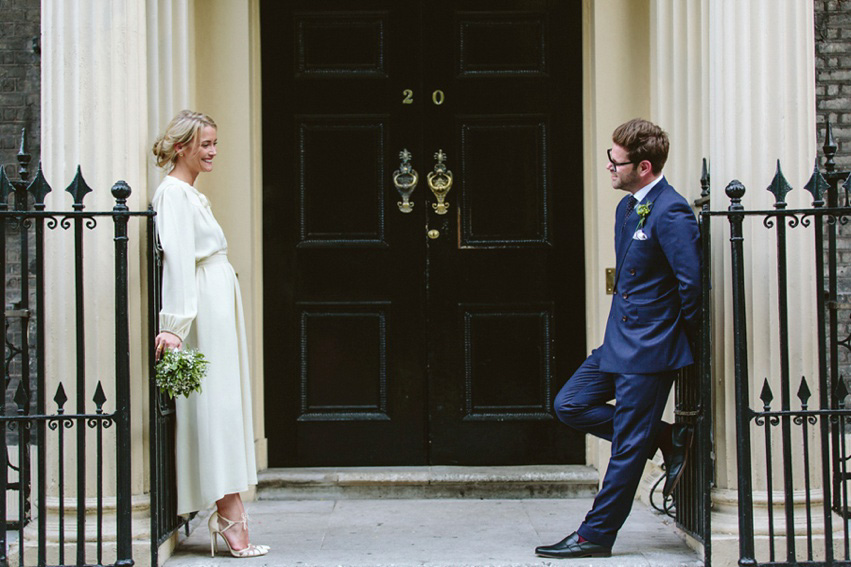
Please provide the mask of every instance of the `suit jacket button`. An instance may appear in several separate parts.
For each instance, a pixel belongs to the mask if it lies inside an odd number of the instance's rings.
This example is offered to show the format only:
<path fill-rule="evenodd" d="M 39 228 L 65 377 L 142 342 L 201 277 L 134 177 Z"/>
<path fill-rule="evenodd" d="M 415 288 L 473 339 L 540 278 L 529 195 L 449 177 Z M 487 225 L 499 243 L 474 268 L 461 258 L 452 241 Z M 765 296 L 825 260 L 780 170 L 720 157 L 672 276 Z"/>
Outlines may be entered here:
<path fill-rule="evenodd" d="M 627 299 L 629 296 L 629 294 L 625 292 L 622 295 L 624 299 Z"/>
<path fill-rule="evenodd" d="M 623 316 L 622 319 L 623 322 L 626 322 L 627 320 L 627 316 Z"/>
<path fill-rule="evenodd" d="M 629 274 L 631 275 L 635 275 L 636 271 L 634 268 L 630 268 L 632 269 L 629 269 Z"/>

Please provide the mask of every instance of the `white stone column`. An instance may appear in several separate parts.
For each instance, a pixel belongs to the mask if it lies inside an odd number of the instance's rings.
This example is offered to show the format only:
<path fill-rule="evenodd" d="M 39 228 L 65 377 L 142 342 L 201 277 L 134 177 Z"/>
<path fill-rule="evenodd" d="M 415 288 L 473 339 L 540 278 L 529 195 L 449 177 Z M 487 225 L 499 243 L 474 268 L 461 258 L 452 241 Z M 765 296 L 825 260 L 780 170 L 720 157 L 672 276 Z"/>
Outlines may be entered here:
<path fill-rule="evenodd" d="M 194 0 L 147 0 L 147 91 L 148 107 L 146 111 L 150 146 L 167 124 L 181 109 L 193 107 L 195 75 L 193 62 L 195 17 Z M 156 167 L 148 147 L 146 157 L 148 167 L 147 171 L 146 200 L 150 201 L 164 173 Z"/>
<path fill-rule="evenodd" d="M 70 211 L 72 199 L 64 190 L 73 179 L 78 164 L 92 192 L 83 200 L 87 211 L 111 210 L 115 203 L 109 188 L 121 178 L 134 190 L 127 205 L 134 211 L 147 209 L 146 151 L 150 146 L 147 118 L 146 0 L 42 0 L 42 154 L 44 174 L 54 191 L 46 198 L 47 210 Z M 114 251 L 112 219 L 99 217 L 96 229 L 84 231 L 86 412 L 93 412 L 95 386 L 101 380 L 107 399 L 105 410 L 110 413 L 116 406 L 115 390 Z M 45 264 L 46 294 L 43 315 L 46 327 L 46 393 L 48 413 L 56 409 L 52 399 L 60 380 L 69 398 L 65 411 L 73 412 L 76 405 L 76 383 L 73 230 L 58 228 L 46 231 Z M 147 396 L 146 312 L 142 256 L 144 248 L 144 222 L 134 218 L 129 224 L 129 280 L 132 460 L 132 493 L 137 516 L 132 528 L 139 545 L 133 545 L 138 564 L 149 560 L 147 500 L 144 490 L 148 467 L 142 452 L 148 416 L 144 401 Z M 48 458 L 49 534 L 49 562 L 56 562 L 57 509 L 59 498 L 56 436 L 50 434 L 45 448 Z M 105 539 L 114 539 L 115 463 L 115 426 L 106 431 L 104 445 Z M 67 430 L 65 491 L 66 505 L 76 506 L 76 430 Z M 86 509 L 92 512 L 96 493 L 94 434 L 87 434 Z M 77 515 L 73 507 L 66 512 L 66 537 L 75 540 Z M 87 540 L 95 539 L 94 513 L 87 518 Z M 104 561 L 115 555 L 114 543 L 107 543 Z M 71 548 L 66 546 L 66 559 L 75 557 Z M 95 562 L 96 558 L 90 550 L 86 561 Z"/>
<path fill-rule="evenodd" d="M 743 203 L 746 209 L 771 209 L 775 198 L 766 189 L 774 176 L 777 159 L 794 191 L 785 196 L 790 208 L 809 207 L 813 198 L 802 189 L 812 171 L 815 152 L 813 5 L 806 0 L 703 0 L 687 3 L 676 0 L 654 0 L 653 63 L 654 120 L 666 124 L 674 142 L 669 167 L 690 180 L 684 193 L 689 199 L 697 196 L 701 156 L 710 158 L 712 210 L 724 210 L 730 205 L 724 189 L 731 180 L 738 179 L 748 188 Z M 712 226 L 713 314 L 713 375 L 717 484 L 713 496 L 713 565 L 735 565 L 738 557 L 736 502 L 737 474 L 729 224 L 717 219 Z M 749 393 L 751 407 L 762 408 L 758 397 L 766 377 L 774 391 L 773 410 L 780 407 L 780 356 L 776 232 L 763 227 L 762 217 L 747 220 L 744 228 L 746 284 Z M 801 376 L 806 376 L 813 394 L 810 407 L 818 401 L 813 228 L 787 229 L 789 267 L 788 286 L 790 369 L 793 410 L 800 406 L 795 396 Z M 764 441 L 752 427 L 753 473 L 758 558 L 764 559 L 767 507 Z M 782 469 L 779 428 L 774 428 L 773 460 L 775 503 L 782 503 Z M 821 471 L 817 468 L 810 475 L 816 523 L 820 524 Z M 803 487 L 801 440 L 794 454 L 795 490 Z M 803 521 L 803 511 L 796 510 L 796 523 Z M 775 508 L 775 517 L 782 517 L 782 510 Z"/>
<path fill-rule="evenodd" d="M 709 116 L 708 97 L 709 75 L 708 24 L 708 1 L 653 0 L 650 13 L 650 41 L 651 119 L 661 125 L 669 134 L 671 146 L 664 174 L 685 198 L 692 202 L 700 196 L 701 159 L 709 156 Z"/>
<path fill-rule="evenodd" d="M 140 204 L 147 207 L 165 172 L 157 168 L 151 150 L 155 138 L 161 134 L 167 124 L 179 110 L 191 107 L 192 76 L 191 53 L 194 19 L 193 3 L 189 0 L 146 0 L 146 81 L 147 107 L 139 118 L 146 119 L 146 144 L 142 147 L 145 166 L 144 184 L 140 188 Z M 150 468 L 149 432 L 146 427 L 143 458 L 146 472 Z M 145 490 L 149 492 L 151 479 L 146 475 Z M 147 287 L 143 285 L 143 293 L 147 294 Z M 146 398 L 145 413 L 149 409 Z"/>

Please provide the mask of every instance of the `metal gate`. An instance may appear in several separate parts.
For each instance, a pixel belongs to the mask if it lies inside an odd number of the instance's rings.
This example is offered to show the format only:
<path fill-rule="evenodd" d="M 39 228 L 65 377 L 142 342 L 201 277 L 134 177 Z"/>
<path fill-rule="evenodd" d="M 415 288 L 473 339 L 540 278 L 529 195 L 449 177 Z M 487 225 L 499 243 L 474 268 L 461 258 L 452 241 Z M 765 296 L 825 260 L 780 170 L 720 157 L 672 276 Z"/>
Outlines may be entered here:
<path fill-rule="evenodd" d="M 673 497 L 659 506 L 651 499 L 655 507 L 674 517 L 678 526 L 703 544 L 705 566 L 711 565 L 711 494 L 710 489 L 714 482 L 712 399 L 711 358 L 711 295 L 710 246 L 711 238 L 709 217 L 702 214 L 709 211 L 710 176 L 707 163 L 704 159 L 701 180 L 701 196 L 693 205 L 701 210 L 699 222 L 703 260 L 701 270 L 702 290 L 701 313 L 701 326 L 698 339 L 698 355 L 694 364 L 681 371 L 675 385 L 675 422 L 691 429 L 693 437 L 691 455 Z M 665 480 L 663 474 L 653 491 Z"/>
<path fill-rule="evenodd" d="M 4 232 L 0 254 L 1 273 L 0 297 L 6 297 L 7 269 L 16 270 L 21 282 L 20 300 L 2 313 L 0 324 L 6 331 L 4 396 L 0 401 L 0 453 L 7 457 L 0 479 L 0 510 L 5 521 L 11 513 L 7 494 L 17 494 L 17 518 L 10 522 L 0 521 L 0 567 L 9 564 L 10 527 L 17 532 L 17 564 L 62 565 L 109 564 L 132 565 L 130 391 L 128 296 L 128 223 L 136 216 L 146 223 L 149 240 L 153 226 L 153 211 L 130 212 L 126 202 L 132 190 L 121 180 L 111 187 L 116 204 L 111 211 L 86 211 L 82 199 L 91 191 L 79 171 L 66 190 L 73 197 L 72 211 L 45 211 L 44 197 L 52 190 L 40 170 L 30 183 L 27 156 L 19 153 L 21 181 L 11 181 L 0 168 L 0 231 Z M 115 367 L 97 378 L 86 375 L 86 343 L 83 247 L 87 234 L 111 226 L 114 243 L 115 300 L 114 327 Z M 44 270 L 45 231 L 54 231 L 73 239 L 75 269 L 73 289 L 67 290 L 45 285 Z M 69 346 L 45 345 L 44 296 L 53 293 L 64 293 L 75 307 L 75 326 L 67 332 Z M 47 348 L 73 348 L 76 364 L 75 375 L 61 379 L 53 391 L 46 391 L 45 358 Z M 113 481 L 104 477 L 104 460 L 116 460 L 115 492 L 116 542 L 114 550 L 105 550 L 104 535 L 105 487 Z M 107 399 L 101 380 L 114 380 L 115 400 Z M 7 264 L 8 243 L 14 243 L 13 265 Z M 48 516 L 56 522 L 55 533 L 48 533 Z M 107 430 L 113 428 L 115 442 L 105 441 Z M 70 407 L 67 388 L 71 388 L 75 407 Z M 52 490 L 48 499 L 48 470 L 51 474 Z M 93 487 L 85 485 L 90 474 L 95 479 Z M 94 506 L 86 494 L 96 494 Z"/>
<path fill-rule="evenodd" d="M 185 525 L 187 536 L 189 532 L 189 520 L 194 514 L 187 518 L 177 515 L 175 439 L 176 414 L 174 400 L 159 391 L 152 375 L 149 380 L 150 412 L 149 418 L 151 455 L 150 462 L 151 487 L 150 491 L 151 521 L 151 565 L 159 565 L 159 547 L 181 527 Z M 149 368 L 153 369 L 155 364 L 154 338 L 158 332 L 158 316 L 161 306 L 162 272 L 162 251 L 156 238 L 155 217 L 150 217 L 148 232 L 148 278 L 150 335 L 148 338 Z"/>
<path fill-rule="evenodd" d="M 788 209 L 784 196 L 792 190 L 779 165 L 768 190 L 775 196 L 774 210 L 745 210 L 741 201 L 747 189 L 736 179 L 725 187 L 731 203 L 727 211 L 703 211 L 702 217 L 720 216 L 730 221 L 734 340 L 740 565 L 851 565 L 848 523 L 833 514 L 834 510 L 847 518 L 848 449 L 844 440 L 851 420 L 851 409 L 846 409 L 848 390 L 839 368 L 837 318 L 837 227 L 848 223 L 851 215 L 848 199 L 851 182 L 849 172 L 836 171 L 834 159 L 837 147 L 828 124 L 825 145 L 825 173 L 816 168 L 805 188 L 813 197 L 812 209 Z M 759 393 L 749 391 L 745 290 L 745 222 L 773 231 L 776 244 L 778 304 L 776 314 L 778 329 L 772 329 L 772 340 L 779 340 L 780 372 L 772 387 L 767 377 Z M 817 312 L 818 367 L 802 378 L 790 375 L 787 276 L 790 270 L 811 270 L 817 286 L 814 301 Z M 767 520 L 759 529 L 765 550 L 756 550 L 753 481 L 754 473 L 764 478 Z M 814 262 L 810 265 L 789 259 L 788 240 L 812 232 Z M 761 444 L 765 462 L 753 458 L 753 446 Z M 845 194 L 844 205 L 838 206 L 840 182 Z M 842 531 L 838 541 L 834 539 L 834 529 Z M 797 454 L 800 464 L 792 466 Z"/>

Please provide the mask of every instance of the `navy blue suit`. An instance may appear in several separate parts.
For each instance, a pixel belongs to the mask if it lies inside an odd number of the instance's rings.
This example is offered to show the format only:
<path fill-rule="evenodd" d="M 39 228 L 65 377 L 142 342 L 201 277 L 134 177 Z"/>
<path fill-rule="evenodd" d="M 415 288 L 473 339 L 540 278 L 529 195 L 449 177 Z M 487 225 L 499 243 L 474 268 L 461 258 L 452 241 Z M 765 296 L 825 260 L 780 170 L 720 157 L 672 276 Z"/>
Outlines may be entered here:
<path fill-rule="evenodd" d="M 650 212 L 639 229 L 640 216 L 633 209 L 627 216 L 627 195 L 617 206 L 615 228 L 616 271 L 614 292 L 603 344 L 591 354 L 562 388 L 555 400 L 555 412 L 564 423 L 612 442 L 612 456 L 600 491 L 578 532 L 591 542 L 611 547 L 630 510 L 646 462 L 657 450 L 655 439 L 662 424 L 661 417 L 677 370 L 693 363 L 692 345 L 698 325 L 700 293 L 700 259 L 699 232 L 695 217 L 687 202 L 663 177 L 643 199 L 642 204 L 650 206 Z"/>

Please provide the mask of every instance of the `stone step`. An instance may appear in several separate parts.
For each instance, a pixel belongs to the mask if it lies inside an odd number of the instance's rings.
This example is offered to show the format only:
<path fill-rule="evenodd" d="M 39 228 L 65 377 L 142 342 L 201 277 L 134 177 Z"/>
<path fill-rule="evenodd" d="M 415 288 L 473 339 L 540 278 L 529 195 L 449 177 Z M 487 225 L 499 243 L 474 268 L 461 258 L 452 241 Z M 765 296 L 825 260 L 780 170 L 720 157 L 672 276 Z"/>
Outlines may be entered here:
<path fill-rule="evenodd" d="M 316 499 L 420 499 L 443 498 L 510 499 L 541 498 L 582 498 L 593 497 L 597 491 L 599 476 L 594 468 L 582 465 L 530 465 L 526 466 L 484 466 L 478 467 L 456 466 L 314 468 L 273 468 L 259 472 L 257 497 L 261 500 Z"/>

